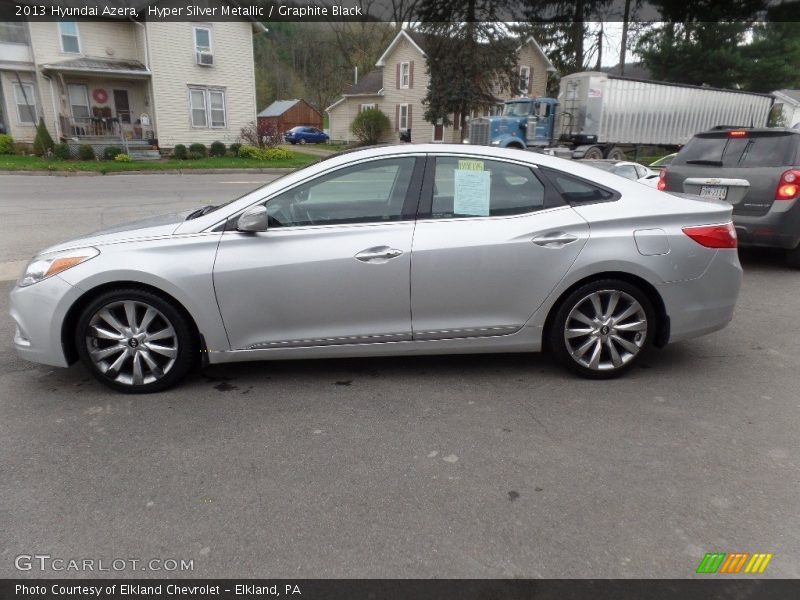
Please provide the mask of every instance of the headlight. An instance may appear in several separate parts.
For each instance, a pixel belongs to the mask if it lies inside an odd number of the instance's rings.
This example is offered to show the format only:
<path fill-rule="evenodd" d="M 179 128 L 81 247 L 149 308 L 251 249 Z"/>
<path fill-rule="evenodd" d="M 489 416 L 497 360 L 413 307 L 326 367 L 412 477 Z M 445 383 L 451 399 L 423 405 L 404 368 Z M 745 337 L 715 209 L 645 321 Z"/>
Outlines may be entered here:
<path fill-rule="evenodd" d="M 462 140 L 462 144 L 468 144 L 470 143 L 469 138 L 465 138 Z"/>
<path fill-rule="evenodd" d="M 100 253 L 95 247 L 88 247 L 44 254 L 35 257 L 27 266 L 24 273 L 17 284 L 21 287 L 29 286 L 64 271 L 96 256 Z"/>
<path fill-rule="evenodd" d="M 495 140 L 491 142 L 491 145 L 498 145 L 500 144 L 500 140 Z"/>

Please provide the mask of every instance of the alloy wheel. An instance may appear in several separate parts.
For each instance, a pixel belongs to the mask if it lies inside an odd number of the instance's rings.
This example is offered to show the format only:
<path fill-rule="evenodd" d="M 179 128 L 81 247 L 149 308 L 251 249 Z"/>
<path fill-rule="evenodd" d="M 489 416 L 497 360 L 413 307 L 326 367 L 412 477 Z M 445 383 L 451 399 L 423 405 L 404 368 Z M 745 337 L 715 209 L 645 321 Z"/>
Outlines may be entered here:
<path fill-rule="evenodd" d="M 567 316 L 564 326 L 564 342 L 571 358 L 580 365 L 593 371 L 606 371 L 621 368 L 635 358 L 642 350 L 647 339 L 648 329 L 647 313 L 642 305 L 631 295 L 623 291 L 610 289 L 591 292 L 575 304 Z"/>
<path fill-rule="evenodd" d="M 104 305 L 92 315 L 86 330 L 85 344 L 90 359 L 99 372 L 109 379 L 121 385 L 139 386 L 153 383 L 162 379 L 173 367 L 178 356 L 179 344 L 175 327 L 163 313 L 150 304 L 137 300 L 120 300 Z"/>

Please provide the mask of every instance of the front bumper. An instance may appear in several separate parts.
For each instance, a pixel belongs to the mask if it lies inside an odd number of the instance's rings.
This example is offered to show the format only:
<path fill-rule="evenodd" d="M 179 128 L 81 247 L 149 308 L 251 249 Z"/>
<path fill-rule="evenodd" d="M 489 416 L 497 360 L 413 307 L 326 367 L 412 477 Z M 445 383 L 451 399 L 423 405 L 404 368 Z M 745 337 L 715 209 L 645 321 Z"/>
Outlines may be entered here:
<path fill-rule="evenodd" d="M 23 359 L 52 366 L 65 367 L 69 365 L 62 343 L 62 326 L 70 306 L 79 298 L 81 291 L 56 275 L 33 285 L 24 287 L 15 286 L 10 295 L 10 314 L 16 325 L 16 332 L 14 338 L 14 346 L 17 353 Z"/>
<path fill-rule="evenodd" d="M 734 213 L 733 218 L 740 246 L 769 247 L 787 249 L 795 249 L 800 243 L 800 200 L 776 200 L 765 215 L 758 216 L 744 215 Z"/>
<path fill-rule="evenodd" d="M 669 342 L 679 341 L 707 334 L 724 328 L 732 319 L 742 280 L 742 271 L 736 250 L 718 250 L 702 275 L 694 279 L 668 283 L 658 286 L 658 290 L 664 302 L 667 314 L 670 319 L 670 333 Z"/>

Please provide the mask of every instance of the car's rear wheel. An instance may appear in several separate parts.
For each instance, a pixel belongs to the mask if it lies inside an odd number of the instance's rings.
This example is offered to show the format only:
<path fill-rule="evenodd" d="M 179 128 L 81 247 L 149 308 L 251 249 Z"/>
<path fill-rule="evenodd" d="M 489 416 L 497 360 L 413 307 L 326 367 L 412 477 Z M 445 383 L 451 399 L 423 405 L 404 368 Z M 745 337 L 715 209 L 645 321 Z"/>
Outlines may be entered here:
<path fill-rule="evenodd" d="M 108 291 L 97 297 L 82 312 L 76 328 L 76 346 L 82 361 L 99 381 L 116 390 L 131 393 L 149 393 L 166 389 L 184 377 L 192 367 L 197 356 L 197 340 L 188 318 L 169 300 L 151 291 L 133 288 Z"/>
<path fill-rule="evenodd" d="M 652 343 L 656 326 L 654 309 L 646 294 L 637 287 L 625 281 L 613 279 L 606 279 L 587 283 L 569 294 L 558 307 L 549 330 L 549 345 L 558 360 L 569 369 L 583 376 L 600 379 L 616 377 L 633 367 Z"/>
<path fill-rule="evenodd" d="M 607 158 L 611 160 L 622 161 L 626 159 L 625 153 L 620 149 L 615 147 L 608 153 Z"/>

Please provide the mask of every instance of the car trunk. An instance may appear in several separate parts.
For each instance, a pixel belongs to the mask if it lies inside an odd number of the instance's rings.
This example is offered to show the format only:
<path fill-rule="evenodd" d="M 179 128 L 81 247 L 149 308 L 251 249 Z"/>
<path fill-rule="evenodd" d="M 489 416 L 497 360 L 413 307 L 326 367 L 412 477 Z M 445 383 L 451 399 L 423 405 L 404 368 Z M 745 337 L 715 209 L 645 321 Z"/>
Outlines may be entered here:
<path fill-rule="evenodd" d="M 681 151 L 666 171 L 666 190 L 695 194 L 726 201 L 732 205 L 734 215 L 762 215 L 767 213 L 772 205 L 781 174 L 797 162 L 797 141 L 800 136 L 786 131 L 719 131 L 697 135 Z"/>

